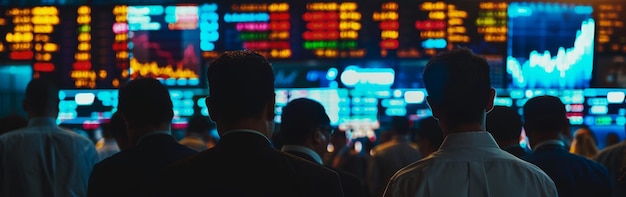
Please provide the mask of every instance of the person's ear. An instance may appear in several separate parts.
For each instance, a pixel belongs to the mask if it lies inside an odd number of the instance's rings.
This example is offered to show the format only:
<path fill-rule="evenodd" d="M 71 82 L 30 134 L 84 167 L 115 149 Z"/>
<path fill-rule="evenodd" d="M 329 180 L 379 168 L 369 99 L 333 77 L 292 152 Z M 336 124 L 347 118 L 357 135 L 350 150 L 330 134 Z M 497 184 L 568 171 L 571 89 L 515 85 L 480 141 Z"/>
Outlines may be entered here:
<path fill-rule="evenodd" d="M 488 113 L 494 108 L 495 102 L 494 104 L 495 100 L 496 92 L 495 88 L 491 87 L 489 91 L 489 95 L 485 112 Z"/>
<path fill-rule="evenodd" d="M 440 111 L 439 107 L 433 104 L 432 103 L 431 98 L 430 96 L 426 96 L 427 105 L 428 105 L 431 110 L 432 114 L 433 117 L 438 120 L 439 114 L 440 116 Z"/>
<path fill-rule="evenodd" d="M 266 121 L 273 121 L 275 117 L 275 106 L 276 108 L 275 99 L 275 92 L 271 98 L 270 98 L 266 104 L 265 109 L 265 115 Z"/>
<path fill-rule="evenodd" d="M 313 140 L 315 143 L 316 144 L 325 144 L 323 143 L 328 142 L 326 135 L 324 135 L 320 129 L 316 129 L 316 130 L 313 134 Z"/>
<path fill-rule="evenodd" d="M 208 111 L 209 117 L 212 121 L 217 122 L 219 120 L 219 116 L 215 110 L 214 103 L 213 99 L 209 96 L 207 98 L 206 96 L 205 103 L 206 104 Z"/>

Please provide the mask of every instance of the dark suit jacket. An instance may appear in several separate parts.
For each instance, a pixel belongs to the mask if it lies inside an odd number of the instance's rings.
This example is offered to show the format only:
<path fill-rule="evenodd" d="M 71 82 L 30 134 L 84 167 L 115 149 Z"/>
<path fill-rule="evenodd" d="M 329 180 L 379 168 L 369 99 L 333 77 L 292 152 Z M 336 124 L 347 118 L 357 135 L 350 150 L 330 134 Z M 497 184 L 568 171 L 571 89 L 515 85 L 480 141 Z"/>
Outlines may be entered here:
<path fill-rule="evenodd" d="M 163 187 L 158 188 L 160 196 L 233 196 L 242 197 L 253 196 L 292 197 L 296 196 L 327 197 L 343 196 L 342 188 L 336 173 L 319 165 L 275 149 L 265 137 L 258 134 L 246 132 L 232 132 L 222 136 L 214 148 L 202 152 L 190 158 L 170 166 L 163 170 L 161 179 Z"/>
<path fill-rule="evenodd" d="M 513 155 L 519 158 L 522 158 L 526 156 L 530 151 L 521 147 L 522 146 L 514 146 L 512 147 L 507 147 L 502 150 L 504 150 Z"/>
<path fill-rule="evenodd" d="M 338 169 L 340 170 L 334 170 L 339 176 L 343 189 L 345 197 L 364 197 L 368 196 L 367 189 L 363 180 L 360 179 L 356 176 L 352 174 L 345 171 Z M 315 163 L 315 160 L 308 154 L 296 151 L 284 151 L 290 154 L 295 155 L 302 158 L 310 161 Z M 330 166 L 324 166 L 332 170 L 333 170 Z"/>
<path fill-rule="evenodd" d="M 88 187 L 88 196 L 93 197 L 101 196 L 105 197 L 116 196 L 153 196 L 152 191 L 158 174 L 162 168 L 176 161 L 190 156 L 198 152 L 179 144 L 171 135 L 163 134 L 155 134 L 144 138 L 134 147 L 120 152 L 106 159 L 95 165 L 91 174 Z"/>
<path fill-rule="evenodd" d="M 569 153 L 564 146 L 554 144 L 546 145 L 540 147 L 532 153 L 523 158 L 525 160 L 536 165 L 543 170 L 546 174 L 550 176 L 555 183 L 560 197 L 574 197 L 572 196 L 588 197 L 592 196 L 597 197 L 607 197 L 611 195 L 612 188 L 607 169 L 598 163 L 581 156 Z"/>

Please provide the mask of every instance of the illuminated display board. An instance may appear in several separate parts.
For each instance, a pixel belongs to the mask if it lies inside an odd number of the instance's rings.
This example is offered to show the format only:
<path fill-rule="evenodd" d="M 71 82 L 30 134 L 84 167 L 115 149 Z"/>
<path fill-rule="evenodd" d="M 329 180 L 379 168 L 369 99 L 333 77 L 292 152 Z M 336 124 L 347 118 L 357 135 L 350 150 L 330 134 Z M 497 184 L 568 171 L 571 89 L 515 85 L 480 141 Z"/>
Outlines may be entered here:
<path fill-rule="evenodd" d="M 626 76 L 614 71 L 626 62 L 623 55 L 626 51 L 624 3 L 553 3 L 506 1 L 427 1 L 423 2 L 383 0 L 369 3 L 360 3 L 356 1 L 276 1 L 264 2 L 215 0 L 199 4 L 191 4 L 78 6 L 35 6 L 18 8 L 4 7 L 0 16 L 0 32 L 3 39 L 0 45 L 0 59 L 32 64 L 35 75 L 59 80 L 64 88 L 115 88 L 132 78 L 140 76 L 151 76 L 159 78 L 169 87 L 202 87 L 203 67 L 220 53 L 228 50 L 249 49 L 257 51 L 273 61 L 318 61 L 317 59 L 336 60 L 339 71 L 348 65 L 341 62 L 350 59 L 387 62 L 382 66 L 395 69 L 397 77 L 407 75 L 398 87 L 421 88 L 420 80 L 410 81 L 410 75 L 420 73 L 421 65 L 411 63 L 427 60 L 435 54 L 459 46 L 467 47 L 487 58 L 492 68 L 492 83 L 499 88 L 545 88 L 626 87 Z M 580 61 L 557 65 L 557 60 L 577 54 L 567 50 L 578 51 L 576 39 L 584 45 Z M 544 57 L 547 50 L 551 60 L 539 64 L 543 71 L 533 71 L 531 64 L 538 62 L 531 59 Z M 560 26 L 541 27 L 539 20 L 564 23 Z M 589 83 L 592 65 L 595 79 Z M 560 78 L 562 73 L 567 76 L 564 82 Z M 544 36 L 531 35 L 542 31 Z M 577 30 L 585 35 L 577 37 Z M 566 53 L 559 55 L 559 47 Z M 293 68 L 301 64 L 289 63 Z M 596 34 L 589 40 L 591 32 Z"/>
<path fill-rule="evenodd" d="M 595 56 L 594 77 L 593 81 L 594 87 L 613 88 L 617 87 L 622 88 L 626 87 L 626 12 L 626 3 L 602 3 L 595 7 L 599 10 L 593 13 L 597 19 L 596 29 L 596 41 L 595 46 L 596 52 Z"/>
<path fill-rule="evenodd" d="M 305 25 L 305 30 L 302 34 L 303 43 L 301 44 L 305 51 L 311 51 L 313 58 L 358 58 L 366 56 L 366 50 L 359 44 L 360 32 L 362 28 L 362 14 L 358 10 L 359 3 L 353 2 L 312 2 L 306 4 L 305 12 L 302 15 L 302 19 Z"/>
<path fill-rule="evenodd" d="M 292 51 L 290 42 L 291 32 L 290 34 L 291 24 L 290 4 L 283 2 L 277 3 L 265 3 L 257 4 L 247 3 L 230 5 L 223 18 L 225 25 L 223 33 L 224 40 L 223 42 L 225 50 L 230 50 L 247 49 L 254 50 L 271 59 L 283 59 L 292 57 Z"/>
<path fill-rule="evenodd" d="M 200 78 L 202 70 L 200 60 L 200 31 L 198 25 L 199 15 L 199 8 L 195 5 L 147 5 L 143 6 L 127 6 L 128 36 L 128 44 L 130 75 L 131 79 L 138 77 L 153 77 L 162 81 L 166 86 L 175 87 L 197 87 L 200 83 Z"/>

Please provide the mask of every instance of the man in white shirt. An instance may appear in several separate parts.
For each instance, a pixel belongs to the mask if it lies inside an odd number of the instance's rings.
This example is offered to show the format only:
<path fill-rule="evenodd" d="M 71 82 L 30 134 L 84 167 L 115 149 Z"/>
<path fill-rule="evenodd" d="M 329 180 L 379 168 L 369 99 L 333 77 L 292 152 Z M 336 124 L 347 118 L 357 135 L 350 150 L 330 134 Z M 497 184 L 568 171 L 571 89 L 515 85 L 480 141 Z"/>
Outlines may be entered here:
<path fill-rule="evenodd" d="M 28 126 L 0 136 L 0 164 L 1 168 L 0 179 L 0 196 L 26 196 L 33 197 L 37 196 L 56 197 L 79 197 L 86 196 L 87 192 L 88 179 L 95 163 L 99 161 L 94 144 L 88 139 L 74 132 L 59 127 L 56 122 L 59 100 L 58 89 L 53 82 L 41 79 L 33 79 L 27 86 L 25 98 L 23 102 L 23 106 L 29 117 Z"/>
<path fill-rule="evenodd" d="M 501 149 L 490 134 L 485 130 L 485 116 L 494 106 L 495 89 L 490 86 L 490 67 L 484 58 L 476 55 L 469 49 L 462 48 L 439 54 L 432 58 L 426 66 L 423 76 L 425 87 L 428 93 L 427 100 L 434 116 L 439 122 L 445 138 L 439 150 L 429 156 L 398 171 L 391 179 L 383 196 L 458 196 L 477 197 L 498 196 L 517 196 L 552 197 L 557 196 L 555 184 L 541 169 L 510 154 Z"/>

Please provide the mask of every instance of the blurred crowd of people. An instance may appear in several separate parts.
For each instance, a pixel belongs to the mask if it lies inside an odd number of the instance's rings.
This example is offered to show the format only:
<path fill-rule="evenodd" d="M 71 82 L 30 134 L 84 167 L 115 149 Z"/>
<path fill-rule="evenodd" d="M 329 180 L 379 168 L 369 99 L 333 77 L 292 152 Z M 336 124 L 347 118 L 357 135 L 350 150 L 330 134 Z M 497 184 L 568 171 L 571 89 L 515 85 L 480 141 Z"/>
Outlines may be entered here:
<path fill-rule="evenodd" d="M 225 52 L 209 65 L 207 72 L 210 96 L 206 99 L 210 117 L 198 115 L 190 118 L 184 136 L 177 137 L 172 131 L 173 107 L 169 92 L 158 80 L 150 78 L 134 79 L 120 88 L 118 111 L 100 124 L 101 138 L 96 140 L 56 124 L 59 102 L 58 87 L 44 79 L 33 79 L 27 86 L 23 107 L 28 116 L 10 115 L 0 118 L 0 196 L 299 196 L 350 197 L 414 196 L 626 196 L 626 142 L 613 135 L 607 138 L 607 147 L 599 151 L 592 129 L 581 127 L 572 134 L 564 103 L 555 96 L 535 96 L 524 103 L 522 116 L 512 107 L 494 106 L 495 90 L 490 84 L 489 67 L 485 59 L 463 47 L 439 54 L 427 63 L 423 78 L 432 115 L 414 120 L 402 116 L 392 117 L 389 125 L 374 142 L 371 138 L 352 139 L 348 132 L 333 127 L 324 106 L 315 100 L 300 98 L 292 100 L 283 108 L 279 125 L 274 123 L 275 111 L 274 76 L 271 65 L 263 56 L 248 50 Z M 210 134 L 217 130 L 218 138 Z"/>

